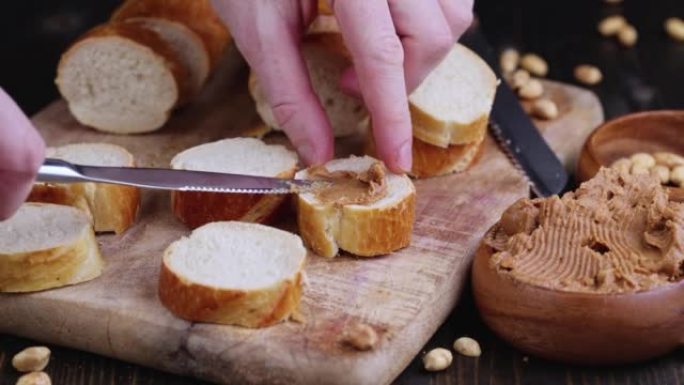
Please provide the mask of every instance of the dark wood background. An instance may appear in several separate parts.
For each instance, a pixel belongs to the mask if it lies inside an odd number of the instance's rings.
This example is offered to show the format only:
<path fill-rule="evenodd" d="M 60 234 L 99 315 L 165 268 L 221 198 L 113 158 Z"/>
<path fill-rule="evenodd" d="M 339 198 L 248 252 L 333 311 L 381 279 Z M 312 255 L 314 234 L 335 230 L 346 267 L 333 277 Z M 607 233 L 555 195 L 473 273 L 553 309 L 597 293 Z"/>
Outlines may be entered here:
<path fill-rule="evenodd" d="M 553 1 L 545 0 L 476 0 L 476 8 L 483 30 L 496 47 L 515 46 L 521 50 L 538 52 L 550 62 L 550 78 L 572 82 L 572 69 L 578 63 L 593 63 L 603 70 L 605 82 L 593 88 L 602 101 L 607 119 L 640 110 L 672 108 L 684 109 L 684 43 L 673 42 L 663 32 L 662 21 L 669 16 L 684 17 L 684 0 L 628 0 L 620 5 L 607 5 L 599 0 Z M 680 350 L 660 359 L 637 365 L 601 368 L 567 366 L 524 355 L 494 336 L 479 320 L 470 294 L 467 290 L 462 301 L 425 348 L 449 347 L 455 338 L 465 335 L 473 337 L 482 343 L 483 354 L 479 359 L 456 357 L 452 366 L 443 373 L 427 373 L 423 371 L 419 355 L 397 380 L 395 384 L 407 385 L 430 384 L 507 384 L 540 385 L 552 384 L 583 385 L 677 385 L 684 384 L 684 350 Z M 91 26 L 106 19 L 118 0 L 69 0 L 55 1 L 23 0 L 0 4 L 0 86 L 13 96 L 28 114 L 34 113 L 57 97 L 53 81 L 56 62 L 67 44 Z M 52 346 L 53 357 L 47 370 L 56 385 L 135 384 L 158 385 L 204 384 L 195 380 L 172 375 L 79 351 Z M 602 38 L 596 31 L 596 24 L 603 16 L 621 12 L 639 30 L 640 38 L 636 47 L 629 49 L 621 48 L 615 40 Z M 10 366 L 11 357 L 21 349 L 39 342 L 0 334 L 0 385 L 14 384 L 18 376 Z"/>

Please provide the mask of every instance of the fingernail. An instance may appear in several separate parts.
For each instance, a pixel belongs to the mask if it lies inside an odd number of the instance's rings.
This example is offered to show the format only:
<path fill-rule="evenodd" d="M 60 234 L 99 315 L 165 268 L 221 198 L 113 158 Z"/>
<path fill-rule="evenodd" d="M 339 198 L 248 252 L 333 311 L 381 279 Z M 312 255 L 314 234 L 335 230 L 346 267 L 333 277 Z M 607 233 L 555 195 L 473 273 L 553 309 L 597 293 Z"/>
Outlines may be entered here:
<path fill-rule="evenodd" d="M 402 171 L 407 172 L 411 171 L 412 163 L 412 143 L 410 140 L 403 143 L 398 150 L 396 154 L 395 161 L 397 165 Z"/>

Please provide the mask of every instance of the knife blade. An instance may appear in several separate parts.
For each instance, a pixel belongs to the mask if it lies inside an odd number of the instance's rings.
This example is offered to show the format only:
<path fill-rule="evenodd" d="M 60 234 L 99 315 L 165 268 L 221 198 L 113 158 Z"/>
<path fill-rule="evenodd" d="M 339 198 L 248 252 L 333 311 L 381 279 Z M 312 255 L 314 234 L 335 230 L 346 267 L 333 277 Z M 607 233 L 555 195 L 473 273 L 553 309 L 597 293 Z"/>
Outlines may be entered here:
<path fill-rule="evenodd" d="M 303 180 L 283 179 L 235 174 L 156 168 L 111 167 L 90 166 L 74 164 L 61 160 L 47 158 L 39 169 L 37 182 L 68 183 L 90 182 L 119 184 L 151 189 L 209 192 L 234 193 L 283 194 L 305 191 L 312 187 L 313 182 Z"/>
<path fill-rule="evenodd" d="M 517 97 L 508 85 L 503 80 L 497 88 L 495 99 L 490 118 L 490 131 L 500 146 L 517 167 L 522 171 L 529 181 L 532 190 L 537 196 L 544 197 L 557 194 L 563 191 L 568 182 L 568 175 L 562 163 L 548 145 L 532 121 L 522 107 Z M 498 62 L 495 52 L 482 33 L 478 28 L 473 28 L 461 38 L 461 42 L 481 56 L 501 80 L 501 75 L 498 69 Z"/>

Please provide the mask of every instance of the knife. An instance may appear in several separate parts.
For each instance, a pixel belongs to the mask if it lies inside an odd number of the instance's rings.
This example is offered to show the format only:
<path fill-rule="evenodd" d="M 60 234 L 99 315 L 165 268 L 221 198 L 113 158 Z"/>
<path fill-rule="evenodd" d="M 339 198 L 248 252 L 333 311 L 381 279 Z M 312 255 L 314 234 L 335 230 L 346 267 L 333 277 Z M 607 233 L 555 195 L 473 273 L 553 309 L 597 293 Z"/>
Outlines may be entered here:
<path fill-rule="evenodd" d="M 37 181 L 52 183 L 69 183 L 90 182 L 119 184 L 151 189 L 209 192 L 234 193 L 279 194 L 293 193 L 308 190 L 314 183 L 310 181 L 287 179 L 198 171 L 152 168 L 114 167 L 104 167 L 73 164 L 63 160 L 47 158 L 39 169 Z"/>
<path fill-rule="evenodd" d="M 568 176 L 563 165 L 548 145 L 520 104 L 519 100 L 510 87 L 503 80 L 497 88 L 495 99 L 490 118 L 490 131 L 504 151 L 513 162 L 524 174 L 530 183 L 531 189 L 537 196 L 544 197 L 557 194 L 563 191 L 568 182 Z M 459 40 L 481 56 L 493 70 L 499 79 L 501 78 L 496 55 L 479 28 L 473 28 Z"/>

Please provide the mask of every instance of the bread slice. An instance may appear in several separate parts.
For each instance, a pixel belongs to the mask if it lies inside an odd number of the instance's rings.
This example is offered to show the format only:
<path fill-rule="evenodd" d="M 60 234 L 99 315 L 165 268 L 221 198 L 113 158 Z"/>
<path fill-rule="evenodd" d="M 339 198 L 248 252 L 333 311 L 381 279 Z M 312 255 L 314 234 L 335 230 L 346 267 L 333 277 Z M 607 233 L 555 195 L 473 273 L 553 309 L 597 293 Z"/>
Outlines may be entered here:
<path fill-rule="evenodd" d="M 134 223 L 140 206 L 140 190 L 134 187 L 110 184 L 94 183 L 58 184 L 36 183 L 26 201 L 41 202 L 69 205 L 82 209 L 92 217 L 95 232 L 109 232 L 122 233 Z M 116 145 L 105 143 L 79 143 L 46 149 L 46 157 L 60 159 L 77 164 L 95 166 L 122 167 L 134 167 L 135 163 L 133 155 L 124 148 Z"/>
<path fill-rule="evenodd" d="M 152 17 L 161 18 L 182 23 L 196 33 L 202 40 L 209 55 L 212 68 L 216 65 L 226 47 L 231 40 L 229 31 L 221 20 L 211 4 L 210 0 L 126 0 L 113 14 L 111 20 L 120 21 L 140 17 Z"/>
<path fill-rule="evenodd" d="M 459 145 L 450 145 L 446 148 L 434 146 L 414 137 L 412 150 L 413 158 L 412 168 L 409 174 L 416 178 L 425 178 L 463 172 L 469 168 L 475 161 L 482 147 L 483 138 L 476 142 Z M 369 131 L 365 145 L 365 153 L 370 156 L 375 156 L 376 152 L 375 143 L 372 136 Z"/>
<path fill-rule="evenodd" d="M 498 81 L 494 73 L 482 59 L 466 47 L 456 44 L 444 59 L 409 96 L 409 104 L 413 126 L 414 136 L 426 143 L 445 148 L 452 144 L 468 144 L 478 142 L 486 132 L 489 115 L 494 99 Z"/>
<path fill-rule="evenodd" d="M 268 145 L 256 138 L 233 138 L 200 145 L 186 150 L 176 155 L 171 162 L 171 167 L 175 169 L 244 174 L 248 175 L 287 178 L 292 178 L 296 170 L 298 159 L 296 154 L 280 145 Z M 233 220 L 264 223 L 272 220 L 288 195 L 248 194 L 229 194 L 205 192 L 193 192 L 173 191 L 172 196 L 172 209 L 177 218 L 192 229 L 210 222 Z"/>
<path fill-rule="evenodd" d="M 288 319 L 296 313 L 301 297 L 304 264 L 307 252 L 298 236 L 284 231 L 262 225 L 236 222 L 218 222 L 205 225 L 195 230 L 188 236 L 174 242 L 164 252 L 159 283 L 159 296 L 162 303 L 173 313 L 186 320 L 244 326 L 253 328 L 268 326 Z"/>
<path fill-rule="evenodd" d="M 367 114 L 362 102 L 343 93 L 339 88 L 339 80 L 344 70 L 351 66 L 351 58 L 344 45 L 341 35 L 336 33 L 317 33 L 308 35 L 302 41 L 302 51 L 308 68 L 312 86 L 327 114 L 336 137 L 348 136 L 358 132 L 359 124 Z M 249 82 L 250 93 L 255 101 L 257 110 L 263 121 L 276 130 L 281 130 L 274 117 L 273 113 L 259 84 L 252 72 Z"/>
<path fill-rule="evenodd" d="M 172 48 L 184 67 L 187 69 L 188 75 L 189 97 L 196 96 L 200 92 L 206 81 L 209 75 L 210 67 L 209 55 L 201 39 L 197 34 L 181 23 L 160 18 L 150 17 L 142 17 L 125 20 L 126 22 L 136 24 L 155 32 Z"/>
<path fill-rule="evenodd" d="M 0 292 L 28 292 L 44 290 L 78 283 L 90 280 L 100 275 L 103 268 L 103 263 L 89 217 L 80 210 L 67 206 L 39 203 L 24 203 L 10 220 L 0 221 Z"/>
<path fill-rule="evenodd" d="M 158 34 L 139 25 L 127 23 L 101 25 L 89 32 L 66 51 L 59 62 L 56 83 L 60 92 L 68 103 L 70 111 L 79 122 L 104 132 L 126 134 L 149 132 L 158 129 L 166 122 L 173 107 L 187 96 L 182 93 L 187 89 L 187 73 L 174 51 Z"/>
<path fill-rule="evenodd" d="M 387 254 L 409 245 L 415 216 L 415 187 L 407 176 L 387 173 L 384 177 L 387 190 L 386 196 L 376 202 L 364 205 L 327 203 L 320 200 L 315 191 L 298 194 L 297 204 L 299 232 L 307 246 L 320 256 L 333 257 L 343 250 L 358 256 L 369 257 Z M 349 171 L 357 173 L 366 171 L 378 161 L 371 157 L 366 156 L 332 160 L 324 166 L 329 171 Z M 297 173 L 296 179 L 312 179 L 310 168 Z"/>

